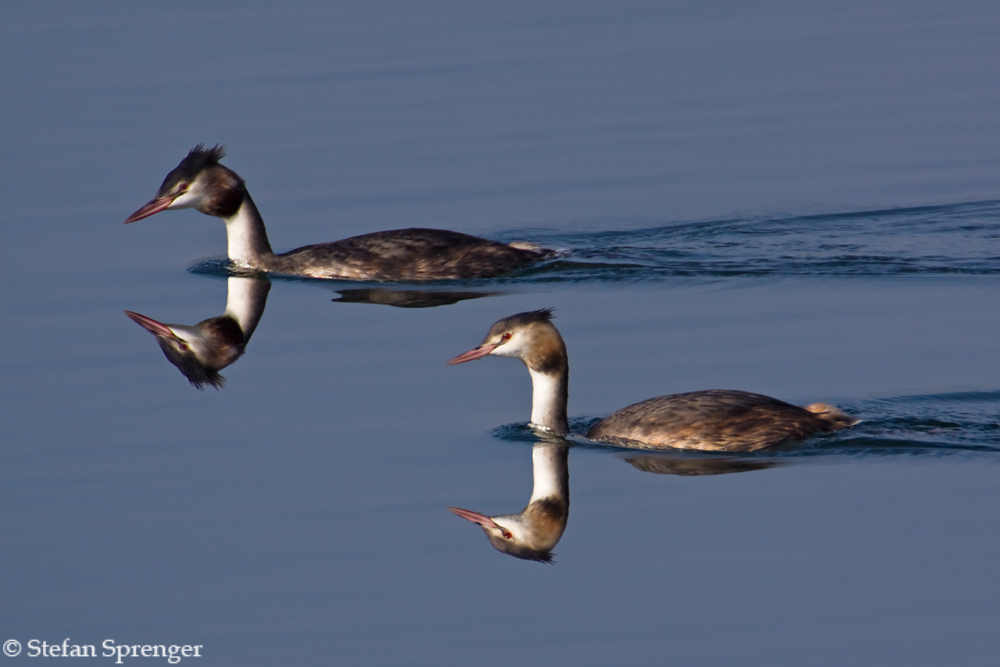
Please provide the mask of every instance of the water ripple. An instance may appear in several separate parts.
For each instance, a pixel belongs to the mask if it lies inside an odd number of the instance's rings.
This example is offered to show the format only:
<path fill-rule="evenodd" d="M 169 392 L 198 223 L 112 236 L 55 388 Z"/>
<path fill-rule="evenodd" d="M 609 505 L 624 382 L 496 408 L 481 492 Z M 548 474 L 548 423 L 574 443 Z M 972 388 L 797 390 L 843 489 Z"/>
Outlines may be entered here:
<path fill-rule="evenodd" d="M 532 240 L 563 251 L 559 259 L 524 272 L 532 281 L 650 279 L 676 276 L 695 277 L 764 276 L 814 276 L 819 277 L 923 275 L 1000 275 L 1000 201 L 990 201 L 939 206 L 820 215 L 738 218 L 671 224 L 629 231 L 603 231 L 580 233 L 551 232 L 531 235 Z"/>

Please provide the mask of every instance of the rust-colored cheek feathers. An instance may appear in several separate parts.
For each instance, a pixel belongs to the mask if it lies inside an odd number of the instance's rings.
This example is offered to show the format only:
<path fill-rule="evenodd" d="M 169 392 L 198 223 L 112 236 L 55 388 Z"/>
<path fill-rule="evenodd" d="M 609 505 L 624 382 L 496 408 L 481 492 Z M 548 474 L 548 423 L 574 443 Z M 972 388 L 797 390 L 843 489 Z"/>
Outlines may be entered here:
<path fill-rule="evenodd" d="M 537 342 L 533 345 L 531 354 L 525 357 L 525 362 L 531 370 L 548 375 L 556 375 L 564 372 L 567 367 L 567 355 L 564 343 L 556 330 L 550 324 L 548 328 L 552 331 L 537 332 L 535 337 Z"/>

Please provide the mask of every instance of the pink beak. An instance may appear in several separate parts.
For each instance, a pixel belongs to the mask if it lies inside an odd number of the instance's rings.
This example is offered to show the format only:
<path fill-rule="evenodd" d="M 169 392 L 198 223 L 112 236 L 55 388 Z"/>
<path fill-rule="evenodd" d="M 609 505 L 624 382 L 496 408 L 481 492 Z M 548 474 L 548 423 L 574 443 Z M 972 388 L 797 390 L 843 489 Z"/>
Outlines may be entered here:
<path fill-rule="evenodd" d="M 176 196 L 156 198 L 152 200 L 138 210 L 127 218 L 123 223 L 128 224 L 146 218 L 168 208 L 176 198 Z"/>
<path fill-rule="evenodd" d="M 476 348 L 453 358 L 446 363 L 449 365 L 453 365 L 472 361 L 489 355 L 499 345 L 495 344 L 484 344 Z M 454 507 L 450 509 L 454 511 Z"/>
<path fill-rule="evenodd" d="M 448 507 L 448 510 L 457 515 L 463 518 L 486 527 L 491 527 L 500 528 L 492 519 L 482 514 L 461 508 L 453 507 Z"/>
<path fill-rule="evenodd" d="M 166 325 L 146 316 L 124 309 L 124 313 L 130 318 L 152 334 L 165 337 L 176 338 L 176 334 Z"/>

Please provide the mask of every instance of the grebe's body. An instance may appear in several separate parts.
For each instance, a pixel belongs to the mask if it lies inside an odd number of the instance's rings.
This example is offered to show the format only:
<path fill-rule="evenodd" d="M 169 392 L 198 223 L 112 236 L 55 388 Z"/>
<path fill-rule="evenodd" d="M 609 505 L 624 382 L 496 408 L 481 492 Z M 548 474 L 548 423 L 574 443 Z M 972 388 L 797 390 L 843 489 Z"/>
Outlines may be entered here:
<path fill-rule="evenodd" d="M 333 242 L 307 246 L 278 255 L 272 251 L 262 219 L 241 177 L 218 162 L 226 153 L 220 145 L 208 150 L 199 145 L 166 177 L 155 198 L 126 219 L 126 224 L 168 209 L 194 208 L 206 214 L 223 219 L 227 229 L 229 259 L 240 268 L 304 277 L 382 281 L 402 280 L 413 281 L 486 278 L 504 274 L 551 257 L 552 252 L 526 244 L 504 244 L 452 231 L 416 228 L 372 233 Z"/>
<path fill-rule="evenodd" d="M 656 397 L 621 409 L 591 428 L 586 437 L 596 440 L 633 447 L 690 449 L 718 451 L 751 451 L 848 427 L 858 421 L 832 406 L 820 403 L 799 407 L 759 394 L 733 390 L 707 390 Z M 520 358 L 527 366 L 533 382 L 533 404 L 531 422 L 536 426 L 559 435 L 567 435 L 568 360 L 564 342 L 551 320 L 551 309 L 514 315 L 494 323 L 480 347 L 452 359 L 449 363 L 462 363 L 489 355 Z"/>
<path fill-rule="evenodd" d="M 538 443 L 533 449 L 533 490 L 527 506 L 520 513 L 491 516 L 455 507 L 448 507 L 455 514 L 480 525 L 490 542 L 498 551 L 519 558 L 544 562 L 552 562 L 552 550 L 561 538 L 567 525 L 569 508 L 569 489 L 568 448 L 564 443 Z"/>
<path fill-rule="evenodd" d="M 621 409 L 591 428 L 586 437 L 599 441 L 627 445 L 641 443 L 646 447 L 730 451 L 753 451 L 788 441 L 801 440 L 818 433 L 834 431 L 852 425 L 855 420 L 832 406 L 822 403 L 800 407 L 764 395 L 736 390 L 703 390 L 652 398 Z"/>

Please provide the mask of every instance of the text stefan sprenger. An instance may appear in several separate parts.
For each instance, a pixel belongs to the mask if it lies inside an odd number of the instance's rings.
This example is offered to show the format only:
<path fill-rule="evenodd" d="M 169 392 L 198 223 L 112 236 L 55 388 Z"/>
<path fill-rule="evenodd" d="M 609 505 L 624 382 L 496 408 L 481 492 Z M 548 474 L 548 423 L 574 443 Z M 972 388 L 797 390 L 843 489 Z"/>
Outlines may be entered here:
<path fill-rule="evenodd" d="M 126 657 L 137 658 L 142 657 L 167 658 L 167 662 L 171 664 L 178 664 L 182 658 L 197 657 L 202 657 L 200 652 L 204 645 L 128 645 L 124 644 L 116 645 L 114 639 L 106 639 L 102 644 L 102 657 L 108 657 L 117 656 L 116 664 L 121 664 Z M 95 645 L 75 645 L 67 638 L 61 644 L 51 644 L 35 639 L 30 640 L 27 644 L 27 657 L 97 657 Z"/>

